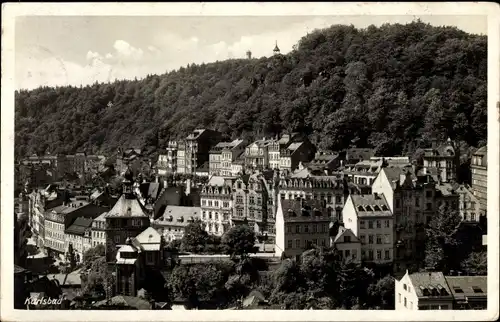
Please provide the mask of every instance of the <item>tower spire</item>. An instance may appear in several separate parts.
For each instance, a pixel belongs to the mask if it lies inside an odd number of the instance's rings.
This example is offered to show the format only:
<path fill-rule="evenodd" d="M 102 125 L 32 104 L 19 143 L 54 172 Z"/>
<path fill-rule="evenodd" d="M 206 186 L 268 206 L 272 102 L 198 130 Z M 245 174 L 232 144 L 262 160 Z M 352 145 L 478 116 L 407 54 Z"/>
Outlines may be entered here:
<path fill-rule="evenodd" d="M 277 43 L 277 39 L 275 42 L 275 47 L 273 51 L 273 52 L 275 55 L 280 54 L 280 50 Z"/>

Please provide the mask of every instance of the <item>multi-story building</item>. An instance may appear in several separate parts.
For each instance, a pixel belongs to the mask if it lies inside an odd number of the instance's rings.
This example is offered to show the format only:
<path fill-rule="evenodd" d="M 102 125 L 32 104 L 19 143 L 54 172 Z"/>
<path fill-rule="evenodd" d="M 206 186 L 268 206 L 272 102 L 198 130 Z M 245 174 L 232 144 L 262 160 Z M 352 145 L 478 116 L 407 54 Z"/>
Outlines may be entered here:
<path fill-rule="evenodd" d="M 156 270 L 164 264 L 163 249 L 165 242 L 161 235 L 152 227 L 148 227 L 135 237 L 127 237 L 124 244 L 117 250 L 116 255 L 113 259 L 114 269 L 116 276 L 116 294 L 128 296 L 137 296 L 138 292 L 144 285 L 146 277 L 151 270 Z"/>
<path fill-rule="evenodd" d="M 348 197 L 343 210 L 344 227 L 351 230 L 358 237 L 361 242 L 361 257 L 362 261 L 377 264 L 392 264 L 394 258 L 393 249 L 394 245 L 393 238 L 393 228 L 394 222 L 393 215 L 389 207 L 386 199 L 384 195 L 375 194 L 371 195 L 351 195 Z"/>
<path fill-rule="evenodd" d="M 373 157 L 368 160 L 363 160 L 353 165 L 349 165 L 344 168 L 344 174 L 347 179 L 359 185 L 367 186 L 371 186 L 381 169 L 385 167 L 399 167 L 403 168 L 408 167 L 411 165 L 410 161 L 408 157 L 393 157 L 383 158 Z"/>
<path fill-rule="evenodd" d="M 293 171 L 298 168 L 299 164 L 308 162 L 312 160 L 316 151 L 316 149 L 312 143 L 308 139 L 304 139 L 299 142 L 294 142 L 290 144 L 284 148 L 280 151 L 280 170 Z"/>
<path fill-rule="evenodd" d="M 366 148 L 358 148 L 352 147 L 354 148 L 350 148 L 345 151 L 345 162 L 342 162 L 342 165 L 346 166 L 348 165 L 352 165 L 364 160 L 369 160 L 370 158 L 375 156 L 375 151 L 374 149 Z"/>
<path fill-rule="evenodd" d="M 405 275 L 399 281 L 395 278 L 395 310 L 453 310 L 453 296 L 444 276 L 442 272 L 425 272 L 409 274 L 407 270 Z"/>
<path fill-rule="evenodd" d="M 272 169 L 279 169 L 280 165 L 280 152 L 284 144 L 280 144 L 280 140 L 275 139 L 270 141 L 268 149 L 269 157 L 269 168 Z"/>
<path fill-rule="evenodd" d="M 31 234 L 29 229 L 28 218 L 28 214 L 25 212 L 14 213 L 14 261 L 15 265 L 26 265 L 26 261 L 28 254 L 26 246 L 29 238 Z"/>
<path fill-rule="evenodd" d="M 330 246 L 329 226 L 330 222 L 330 217 L 324 204 L 319 200 L 304 200 L 299 198 L 296 200 L 279 200 L 276 219 L 275 256 L 295 256 L 300 254 L 313 245 L 325 247 Z"/>
<path fill-rule="evenodd" d="M 232 162 L 231 167 L 231 176 L 234 177 L 235 177 L 242 174 L 244 170 L 245 160 L 244 156 L 245 152 L 242 152 L 236 159 L 236 160 Z"/>
<path fill-rule="evenodd" d="M 38 247 L 43 248 L 45 240 L 45 213 L 54 208 L 63 204 L 63 199 L 61 194 L 57 191 L 36 190 L 29 194 L 28 222 L 35 241 Z"/>
<path fill-rule="evenodd" d="M 343 180 L 336 177 L 320 177 L 298 178 L 289 178 L 281 176 L 279 183 L 279 198 L 282 200 L 294 200 L 299 197 L 305 199 L 309 199 L 325 201 L 327 211 L 331 218 L 342 221 L 342 209 L 344 205 L 345 195 L 345 188 Z"/>
<path fill-rule="evenodd" d="M 330 174 L 336 170 L 340 167 L 340 154 L 330 151 L 317 151 L 314 156 L 313 160 L 307 163 L 307 168 L 314 170 L 318 170 L 323 173 Z"/>
<path fill-rule="evenodd" d="M 468 186 L 464 185 L 460 185 L 457 190 L 459 197 L 459 212 L 461 217 L 463 221 L 468 222 L 474 222 L 478 223 L 480 218 L 481 208 L 479 200 L 474 194 Z"/>
<path fill-rule="evenodd" d="M 228 143 L 223 147 L 221 151 L 220 170 L 220 175 L 225 177 L 236 176 L 233 173 L 233 164 L 237 159 L 245 150 L 244 140 L 234 140 Z"/>
<path fill-rule="evenodd" d="M 446 276 L 441 272 L 431 272 L 407 273 L 399 280 L 395 279 L 395 310 L 460 310 L 483 309 L 487 308 L 487 276 Z"/>
<path fill-rule="evenodd" d="M 233 197 L 232 180 L 224 180 L 218 184 L 216 184 L 213 179 L 209 184 L 203 186 L 200 194 L 201 206 L 201 215 L 200 217 L 205 226 L 206 231 L 210 234 L 221 236 L 230 229 L 233 212 Z"/>
<path fill-rule="evenodd" d="M 76 262 L 81 262 L 83 259 L 83 255 L 87 250 L 91 248 L 92 237 L 91 233 L 92 227 L 92 218 L 78 217 L 64 232 L 65 239 L 65 243 L 64 247 L 67 251 L 69 249 L 69 245 L 72 245 Z"/>
<path fill-rule="evenodd" d="M 337 249 L 343 260 L 347 262 L 360 263 L 361 261 L 361 242 L 351 230 L 344 227 L 340 226 L 338 231 L 336 235 L 331 237 L 331 246 Z"/>
<path fill-rule="evenodd" d="M 132 189 L 134 180 L 132 172 L 130 168 L 125 172 L 123 184 L 122 194 L 112 209 L 108 211 L 105 217 L 106 222 L 105 226 L 106 238 L 106 259 L 108 263 L 115 261 L 116 253 L 118 248 L 126 243 L 127 238 L 135 237 L 141 232 L 150 226 L 150 220 L 146 210 L 142 205 L 134 194 Z"/>
<path fill-rule="evenodd" d="M 389 208 L 394 215 L 394 228 L 395 272 L 401 272 L 409 266 L 422 263 L 424 255 L 424 242 L 425 236 L 424 225 L 428 223 L 436 212 L 438 208 L 436 201 L 437 193 L 435 187 L 437 186 L 430 176 L 422 176 L 416 177 L 412 170 L 409 168 L 404 169 L 399 167 L 387 167 L 382 169 L 373 183 L 372 188 L 372 192 L 385 197 Z"/>
<path fill-rule="evenodd" d="M 436 147 L 434 142 L 432 148 L 424 149 L 423 162 L 423 170 L 424 174 L 429 174 L 433 176 L 435 181 L 450 182 L 457 180 L 457 172 L 460 162 L 460 155 L 458 147 L 450 138 L 446 142 Z"/>
<path fill-rule="evenodd" d="M 249 169 L 260 169 L 260 170 L 269 168 L 269 146 L 273 143 L 273 139 L 268 139 L 264 137 L 263 139 L 255 141 L 246 147 L 244 156 L 245 160 L 245 167 Z"/>
<path fill-rule="evenodd" d="M 486 215 L 487 209 L 487 146 L 485 146 L 480 148 L 473 154 L 471 167 L 472 173 L 472 189 L 473 193 L 479 201 L 480 205 L 480 210 L 482 215 Z"/>
<path fill-rule="evenodd" d="M 105 218 L 106 212 L 103 213 L 93 220 L 92 224 L 91 235 L 91 243 L 92 247 L 94 247 L 98 245 L 104 245 L 105 247 L 106 241 L 106 234 L 105 225 L 106 221 Z"/>
<path fill-rule="evenodd" d="M 160 154 L 158 159 L 157 166 L 158 175 L 161 176 L 165 175 L 168 173 L 173 173 L 177 171 L 177 153 L 178 143 L 175 141 L 169 141 L 166 150 L 166 154 Z"/>
<path fill-rule="evenodd" d="M 209 152 L 216 144 L 222 140 L 222 134 L 216 131 L 205 129 L 196 129 L 185 138 L 182 142 L 178 142 L 177 151 L 177 172 L 184 173 L 194 174 L 199 167 L 205 163 L 209 163 Z"/>
<path fill-rule="evenodd" d="M 268 198 L 267 191 L 265 187 L 265 178 L 259 171 L 251 175 L 246 174 L 242 175 L 234 181 L 232 190 L 233 198 L 233 210 L 231 218 L 231 224 L 236 225 L 241 224 L 246 219 L 251 227 L 254 227 L 257 233 L 262 233 L 267 231 L 267 208 Z"/>
<path fill-rule="evenodd" d="M 170 242 L 174 240 L 180 240 L 184 235 L 185 229 L 187 225 L 195 221 L 200 219 L 201 215 L 201 207 L 192 207 L 174 206 L 168 205 L 165 210 L 163 214 L 153 222 L 153 226 L 164 238 L 166 242 Z"/>

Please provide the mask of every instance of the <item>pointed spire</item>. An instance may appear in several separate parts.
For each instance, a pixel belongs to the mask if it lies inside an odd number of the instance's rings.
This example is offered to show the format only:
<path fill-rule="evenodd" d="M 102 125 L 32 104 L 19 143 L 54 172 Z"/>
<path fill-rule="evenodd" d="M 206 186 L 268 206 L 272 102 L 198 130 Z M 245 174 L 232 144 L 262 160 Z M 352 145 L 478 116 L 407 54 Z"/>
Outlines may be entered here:
<path fill-rule="evenodd" d="M 275 46 L 274 51 L 273 49 L 274 54 L 279 54 L 280 52 L 280 50 L 277 43 L 277 39 L 275 42 Z"/>

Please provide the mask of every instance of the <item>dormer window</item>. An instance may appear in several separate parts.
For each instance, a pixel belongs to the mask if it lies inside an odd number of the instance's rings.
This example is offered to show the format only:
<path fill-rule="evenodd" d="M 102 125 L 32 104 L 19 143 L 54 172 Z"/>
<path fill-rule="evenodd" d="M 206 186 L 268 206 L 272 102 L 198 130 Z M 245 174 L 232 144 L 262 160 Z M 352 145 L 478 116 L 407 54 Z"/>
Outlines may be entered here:
<path fill-rule="evenodd" d="M 364 206 L 359 205 L 361 206 L 358 206 L 358 211 L 364 212 L 366 210 L 362 207 Z"/>

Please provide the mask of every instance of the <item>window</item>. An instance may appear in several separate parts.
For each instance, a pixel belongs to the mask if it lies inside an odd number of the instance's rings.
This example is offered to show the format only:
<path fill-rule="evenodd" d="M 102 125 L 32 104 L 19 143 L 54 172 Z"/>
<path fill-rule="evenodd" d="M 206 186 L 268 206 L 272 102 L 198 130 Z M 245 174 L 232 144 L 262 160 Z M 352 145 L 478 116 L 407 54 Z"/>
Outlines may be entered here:
<path fill-rule="evenodd" d="M 432 203 L 426 203 L 426 210 L 432 210 Z"/>
<path fill-rule="evenodd" d="M 360 235 L 360 239 L 363 244 L 365 243 L 366 239 L 365 235 Z"/>
<path fill-rule="evenodd" d="M 369 244 L 373 244 L 374 239 L 373 236 L 374 235 L 369 235 L 368 242 Z"/>
<path fill-rule="evenodd" d="M 385 228 L 390 228 L 390 220 L 385 220 L 384 224 L 385 226 Z"/>
<path fill-rule="evenodd" d="M 287 233 L 291 233 L 292 231 L 292 229 L 290 225 L 287 225 Z"/>
<path fill-rule="evenodd" d="M 415 205 L 416 207 L 420 207 L 420 201 L 419 197 L 416 197 L 415 200 Z"/>
<path fill-rule="evenodd" d="M 389 244 L 391 243 L 390 240 L 390 234 L 385 234 L 384 237 L 384 242 L 385 244 Z"/>
<path fill-rule="evenodd" d="M 476 214 L 475 213 L 471 213 L 471 221 L 476 221 Z"/>
<path fill-rule="evenodd" d="M 314 245 L 318 245 L 318 240 L 317 239 L 313 239 L 313 243 Z"/>
<path fill-rule="evenodd" d="M 300 233 L 300 225 L 296 225 L 295 227 L 295 231 L 296 233 Z"/>
<path fill-rule="evenodd" d="M 355 248 L 352 252 L 352 258 L 354 261 L 357 257 L 357 251 Z"/>
<path fill-rule="evenodd" d="M 326 224 L 322 224 L 322 228 L 321 232 L 326 232 L 327 231 Z"/>
<path fill-rule="evenodd" d="M 351 251 L 349 250 L 345 250 L 345 258 L 349 258 L 351 255 Z"/>
<path fill-rule="evenodd" d="M 374 255 L 373 250 L 369 250 L 368 252 L 368 256 L 369 260 L 373 260 L 374 259 Z"/>
<path fill-rule="evenodd" d="M 317 224 L 313 224 L 312 228 L 313 226 L 313 233 L 317 233 L 318 229 Z"/>
<path fill-rule="evenodd" d="M 304 227 L 304 232 L 307 233 L 309 232 L 309 226 L 307 223 Z"/>
<path fill-rule="evenodd" d="M 114 242 L 116 243 L 120 243 L 120 236 L 119 235 L 115 235 L 114 238 Z"/>
<path fill-rule="evenodd" d="M 381 235 L 377 235 L 376 238 L 376 243 L 378 244 L 382 244 L 382 236 Z"/>
<path fill-rule="evenodd" d="M 396 208 L 400 208 L 400 199 L 396 199 Z"/>
<path fill-rule="evenodd" d="M 398 293 L 398 302 L 401 303 L 401 293 Z"/>
<path fill-rule="evenodd" d="M 325 247 L 326 245 L 326 241 L 327 240 L 323 239 L 321 241 L 321 246 Z"/>
<path fill-rule="evenodd" d="M 408 286 L 408 292 L 411 292 L 411 288 L 412 287 Z"/>
<path fill-rule="evenodd" d="M 407 285 L 405 284 L 403 284 L 403 288 L 406 292 L 407 288 Z"/>
<path fill-rule="evenodd" d="M 381 228 L 381 221 L 379 220 L 376 221 L 376 226 L 377 228 Z"/>
<path fill-rule="evenodd" d="M 211 221 L 212 217 L 212 212 L 209 212 L 209 218 Z"/>
<path fill-rule="evenodd" d="M 377 260 L 381 260 L 382 258 L 382 251 L 381 250 L 377 250 L 376 252 L 377 256 Z"/>
<path fill-rule="evenodd" d="M 219 202 L 218 201 L 214 201 L 214 206 L 217 207 L 219 206 Z"/>
<path fill-rule="evenodd" d="M 300 248 L 300 243 L 301 245 L 300 240 L 301 239 L 297 239 L 296 238 L 295 243 L 296 248 Z"/>
<path fill-rule="evenodd" d="M 206 204 L 206 200 L 202 200 L 202 206 L 205 206 Z"/>
<path fill-rule="evenodd" d="M 288 243 L 287 247 L 289 248 L 292 248 L 293 246 L 293 241 L 292 240 L 288 240 L 287 245 Z"/>
<path fill-rule="evenodd" d="M 432 191 L 426 191 L 426 198 L 432 198 Z"/>
<path fill-rule="evenodd" d="M 373 221 L 369 220 L 368 223 L 368 227 L 369 229 L 373 229 Z"/>
<path fill-rule="evenodd" d="M 404 297 L 404 306 L 407 307 L 407 299 L 408 298 Z"/>
<path fill-rule="evenodd" d="M 349 243 L 351 242 L 351 236 L 344 236 L 344 242 Z"/>
<path fill-rule="evenodd" d="M 241 204 L 243 203 L 243 197 L 239 195 L 236 197 L 236 203 Z"/>
<path fill-rule="evenodd" d="M 255 201 L 253 196 L 250 196 L 249 199 L 249 204 L 253 205 L 255 202 L 253 201 Z"/>
<path fill-rule="evenodd" d="M 365 222 L 366 221 L 362 220 L 360 222 L 360 229 L 365 229 Z"/>
<path fill-rule="evenodd" d="M 225 201 L 223 203 L 223 207 L 226 208 L 230 207 L 229 206 L 229 202 Z"/>
<path fill-rule="evenodd" d="M 471 288 L 473 289 L 474 293 L 483 293 L 482 289 L 480 287 L 476 286 L 472 286 Z"/>
<path fill-rule="evenodd" d="M 390 254 L 389 250 L 385 250 L 385 252 L 384 256 L 385 254 L 384 259 L 386 260 L 390 260 Z"/>
<path fill-rule="evenodd" d="M 342 197 L 340 196 L 336 196 L 336 204 L 342 204 Z"/>

